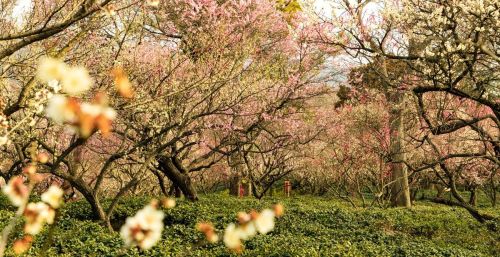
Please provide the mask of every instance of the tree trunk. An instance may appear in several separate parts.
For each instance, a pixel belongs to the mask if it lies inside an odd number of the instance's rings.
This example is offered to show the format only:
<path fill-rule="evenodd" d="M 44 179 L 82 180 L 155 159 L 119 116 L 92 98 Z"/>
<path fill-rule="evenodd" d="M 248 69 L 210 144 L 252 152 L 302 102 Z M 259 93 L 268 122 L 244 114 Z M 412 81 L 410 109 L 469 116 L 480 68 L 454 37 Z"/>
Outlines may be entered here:
<path fill-rule="evenodd" d="M 258 188 L 257 184 L 252 182 L 253 186 L 251 187 L 252 191 L 252 194 L 256 199 L 261 200 L 265 194 L 265 193 L 267 190 L 267 188 L 263 188 L 263 190 L 261 191 L 258 190 Z"/>
<path fill-rule="evenodd" d="M 390 94 L 389 98 L 392 108 L 390 111 L 390 149 L 392 177 L 391 194 L 391 206 L 401 206 L 409 208 L 411 207 L 411 203 L 407 170 L 405 163 L 405 156 L 403 148 L 403 93 L 398 92 L 394 92 Z"/>
<path fill-rule="evenodd" d="M 176 198 L 180 198 L 182 195 L 182 193 L 178 186 L 174 185 L 172 185 L 169 190 L 168 195 L 168 196 L 172 196 Z"/>
<path fill-rule="evenodd" d="M 153 174 L 157 177 L 160 188 L 161 191 L 164 196 L 169 196 L 169 193 L 166 188 L 164 180 L 162 176 L 156 169 L 152 169 Z"/>
<path fill-rule="evenodd" d="M 240 184 L 241 178 L 237 175 L 235 175 L 230 178 L 229 187 L 229 194 L 235 196 L 239 196 Z"/>
<path fill-rule="evenodd" d="M 102 222 L 102 224 L 106 226 L 109 230 L 109 231 L 113 231 L 110 221 L 103 208 L 98 197 L 97 196 L 86 184 L 81 181 L 77 180 L 68 180 L 72 186 L 78 190 L 84 197 L 91 206 L 91 209 L 95 219 L 96 219 Z"/>
<path fill-rule="evenodd" d="M 496 207 L 497 199 L 497 192 L 496 188 L 491 189 L 493 190 L 492 195 L 492 207 Z"/>
<path fill-rule="evenodd" d="M 488 214 L 481 214 L 478 210 L 471 206 L 465 203 L 457 202 L 450 200 L 442 198 L 435 198 L 430 200 L 436 203 L 439 203 L 451 206 L 457 206 L 465 208 L 478 222 L 483 223 L 487 221 L 494 220 L 497 218 Z"/>
<path fill-rule="evenodd" d="M 191 183 L 191 179 L 189 175 L 185 169 L 181 165 L 179 161 L 172 157 L 161 156 L 158 158 L 159 168 L 168 179 L 173 183 L 174 187 L 178 187 L 181 190 L 185 197 L 192 201 L 198 200 L 198 197 L 196 191 Z"/>
<path fill-rule="evenodd" d="M 470 191 L 469 204 L 474 207 L 476 206 L 477 199 L 476 194 L 476 190 L 475 188 L 471 188 Z"/>

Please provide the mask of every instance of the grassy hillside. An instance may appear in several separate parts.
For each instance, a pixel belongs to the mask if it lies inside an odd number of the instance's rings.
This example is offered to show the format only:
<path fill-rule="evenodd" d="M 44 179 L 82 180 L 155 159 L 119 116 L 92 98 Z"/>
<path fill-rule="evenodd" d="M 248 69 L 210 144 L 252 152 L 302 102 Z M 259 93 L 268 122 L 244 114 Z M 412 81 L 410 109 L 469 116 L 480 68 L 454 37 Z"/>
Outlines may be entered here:
<path fill-rule="evenodd" d="M 304 196 L 288 198 L 270 198 L 260 201 L 252 199 L 239 199 L 223 195 L 206 195 L 197 204 L 178 200 L 178 207 L 166 211 L 164 239 L 150 251 L 142 252 L 135 249 L 123 249 L 118 233 L 110 233 L 92 220 L 89 206 L 83 202 L 68 203 L 64 208 L 55 231 L 54 241 L 48 250 L 44 251 L 49 256 L 213 256 L 233 256 L 221 243 L 211 245 L 203 242 L 203 236 L 195 230 L 195 224 L 200 221 L 211 221 L 221 233 L 225 225 L 234 221 L 236 213 L 254 208 L 259 210 L 270 206 L 277 201 L 283 203 L 286 208 L 286 215 L 277 221 L 277 225 L 274 231 L 267 235 L 260 235 L 246 242 L 242 256 L 431 256 L 500 256 L 500 233 L 489 231 L 470 217 L 464 210 L 427 203 L 420 203 L 411 210 L 370 208 L 365 209 L 349 207 L 337 200 Z M 124 199 L 113 218 L 113 226 L 120 227 L 126 216 L 131 216 L 149 200 L 144 198 Z M 35 255 L 41 250 L 46 231 L 36 241 L 28 255 Z M 4 209 L 0 213 L 1 226 L 4 226 L 12 211 Z M 499 211 L 490 208 L 489 212 Z"/>

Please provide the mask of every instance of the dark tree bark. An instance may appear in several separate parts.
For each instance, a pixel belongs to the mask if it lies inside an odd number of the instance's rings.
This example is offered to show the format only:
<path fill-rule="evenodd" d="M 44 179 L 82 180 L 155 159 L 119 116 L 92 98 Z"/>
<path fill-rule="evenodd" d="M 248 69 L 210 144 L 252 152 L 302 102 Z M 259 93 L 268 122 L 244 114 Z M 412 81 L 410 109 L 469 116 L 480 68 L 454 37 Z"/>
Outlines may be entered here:
<path fill-rule="evenodd" d="M 164 196 L 169 196 L 169 192 L 168 192 L 166 187 L 165 184 L 163 177 L 159 171 L 155 169 L 151 169 L 152 173 L 157 177 L 161 191 Z"/>
<path fill-rule="evenodd" d="M 475 188 L 471 188 L 470 191 L 469 204 L 472 206 L 476 206 L 477 199 L 476 194 L 476 190 Z"/>
<path fill-rule="evenodd" d="M 183 168 L 181 164 L 175 157 L 159 156 L 157 160 L 159 164 L 159 170 L 172 182 L 174 186 L 179 188 L 181 190 L 185 197 L 192 201 L 197 201 L 198 199 L 197 193 L 195 189 L 192 184 L 191 179 L 187 171 Z"/>
<path fill-rule="evenodd" d="M 467 210 L 475 219 L 481 223 L 483 223 L 487 221 L 495 220 L 495 217 L 485 214 L 480 213 L 479 211 L 472 206 L 468 204 L 450 200 L 449 199 L 439 198 L 435 198 L 430 200 L 433 202 L 443 204 L 450 206 L 458 206 L 463 208 Z"/>
<path fill-rule="evenodd" d="M 168 195 L 168 196 L 172 196 L 176 198 L 180 198 L 182 195 L 182 193 L 178 186 L 173 185 L 169 188 Z"/>
<path fill-rule="evenodd" d="M 113 231 L 110 221 L 98 197 L 91 188 L 87 186 L 84 182 L 78 179 L 68 179 L 67 181 L 75 188 L 79 191 L 91 206 L 92 212 L 96 220 L 100 220 L 110 231 Z"/>

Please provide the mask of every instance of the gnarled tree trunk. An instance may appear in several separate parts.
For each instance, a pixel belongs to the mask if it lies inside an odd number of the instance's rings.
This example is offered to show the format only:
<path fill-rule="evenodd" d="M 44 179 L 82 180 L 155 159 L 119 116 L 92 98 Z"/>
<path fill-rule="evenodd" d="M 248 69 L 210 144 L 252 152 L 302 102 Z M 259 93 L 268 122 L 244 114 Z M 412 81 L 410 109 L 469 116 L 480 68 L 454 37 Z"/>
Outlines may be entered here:
<path fill-rule="evenodd" d="M 101 221 L 110 231 L 113 231 L 110 221 L 99 199 L 92 189 L 87 186 L 84 182 L 78 179 L 71 179 L 67 181 L 75 188 L 79 191 L 91 206 L 92 212 L 97 220 Z"/>
<path fill-rule="evenodd" d="M 181 190 L 185 197 L 192 201 L 198 200 L 198 197 L 196 191 L 193 186 L 190 178 L 188 172 L 184 169 L 179 161 L 175 157 L 159 156 L 157 159 L 159 166 L 160 171 L 173 183 L 175 187 L 177 187 Z"/>

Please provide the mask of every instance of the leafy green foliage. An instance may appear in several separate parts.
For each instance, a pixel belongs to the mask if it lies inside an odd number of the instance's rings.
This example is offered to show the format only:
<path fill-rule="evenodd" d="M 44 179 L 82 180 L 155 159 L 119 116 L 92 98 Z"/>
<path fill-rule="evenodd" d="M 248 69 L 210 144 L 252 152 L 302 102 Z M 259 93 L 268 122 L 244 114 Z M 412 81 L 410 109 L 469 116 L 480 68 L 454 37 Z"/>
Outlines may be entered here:
<path fill-rule="evenodd" d="M 227 250 L 222 243 L 210 244 L 204 242 L 203 235 L 195 230 L 195 223 L 202 221 L 212 222 L 220 234 L 228 223 L 235 222 L 236 212 L 254 209 L 261 210 L 278 201 L 285 205 L 286 215 L 279 219 L 274 230 L 266 235 L 260 235 L 246 242 L 242 256 L 496 256 L 500 254 L 500 237 L 472 219 L 469 214 L 461 209 L 424 203 L 416 206 L 411 210 L 395 208 L 391 209 L 358 209 L 349 207 L 336 200 L 303 196 L 286 199 L 282 198 L 276 199 L 269 198 L 259 201 L 252 199 L 239 199 L 221 194 L 201 196 L 201 201 L 196 203 L 180 200 L 175 208 L 165 210 L 165 228 L 162 241 L 154 248 L 146 252 L 142 252 L 136 249 L 125 249 L 117 232 L 111 233 L 93 221 L 89 205 L 83 202 L 70 203 L 65 206 L 56 228 L 53 243 L 46 253 L 52 256 L 237 256 Z M 146 198 L 130 198 L 122 200 L 112 220 L 113 224 L 122 224 L 125 218 L 132 215 L 150 200 Z M 33 248 L 26 254 L 34 255 L 41 249 L 47 233 L 43 233 L 36 240 Z M 9 216 L 9 211 L 1 211 L 2 222 L 1 226 L 5 226 L 4 217 Z"/>

